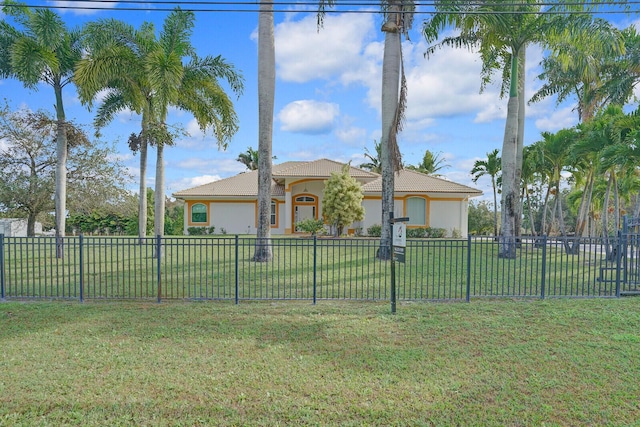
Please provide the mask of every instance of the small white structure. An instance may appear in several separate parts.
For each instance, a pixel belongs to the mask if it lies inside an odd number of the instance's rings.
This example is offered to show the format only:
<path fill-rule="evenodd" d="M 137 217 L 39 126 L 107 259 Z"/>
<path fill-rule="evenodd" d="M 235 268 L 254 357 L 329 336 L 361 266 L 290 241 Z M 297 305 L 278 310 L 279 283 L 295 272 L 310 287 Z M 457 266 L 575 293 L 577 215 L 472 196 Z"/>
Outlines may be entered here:
<path fill-rule="evenodd" d="M 27 220 L 23 218 L 0 218 L 0 234 L 4 234 L 5 237 L 27 237 Z M 42 223 L 36 222 L 34 227 L 34 231 L 36 235 L 42 234 Z"/>
<path fill-rule="evenodd" d="M 480 190 L 411 170 L 402 170 L 395 176 L 394 211 L 396 217 L 410 217 L 407 228 L 434 227 L 446 229 L 449 236 L 455 230 L 465 238 L 467 234 L 468 199 L 482 194 Z M 251 234 L 256 232 L 257 214 L 258 171 L 250 171 L 232 177 L 174 193 L 174 197 L 185 201 L 185 235 L 189 227 L 215 227 L 215 233 Z M 325 182 L 333 172 L 341 172 L 344 164 L 326 159 L 313 161 L 293 161 L 273 166 L 272 172 L 271 207 L 271 234 L 296 234 L 296 223 L 307 218 L 318 219 L 322 217 L 322 200 Z M 380 224 L 382 219 L 381 199 L 382 179 L 380 175 L 351 166 L 348 173 L 362 185 L 364 197 L 365 219 L 348 227 L 349 234 L 358 228 L 366 232 L 367 228 L 375 224 Z"/>

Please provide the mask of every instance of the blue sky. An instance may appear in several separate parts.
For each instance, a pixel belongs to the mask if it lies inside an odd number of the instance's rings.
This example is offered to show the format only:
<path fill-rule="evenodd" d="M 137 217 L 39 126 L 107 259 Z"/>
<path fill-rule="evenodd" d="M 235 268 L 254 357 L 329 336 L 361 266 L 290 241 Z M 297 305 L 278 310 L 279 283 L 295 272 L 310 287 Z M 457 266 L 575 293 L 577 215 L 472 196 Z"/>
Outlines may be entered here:
<path fill-rule="evenodd" d="M 277 163 L 292 160 L 314 160 L 322 157 L 357 165 L 364 162 L 365 147 L 373 153 L 374 141 L 380 138 L 380 104 L 383 45 L 380 13 L 327 13 L 323 29 L 317 30 L 315 10 L 276 12 L 275 17 L 276 85 L 273 150 Z M 486 153 L 502 146 L 507 99 L 500 99 L 498 84 L 489 85 L 480 95 L 480 64 L 477 54 L 463 49 L 442 49 L 427 60 L 423 57 L 427 46 L 419 31 L 426 14 L 418 14 L 409 41 L 404 41 L 403 50 L 409 95 L 406 122 L 399 143 L 405 164 L 418 164 L 427 149 L 440 154 L 450 166 L 442 171 L 447 179 L 481 189 L 488 200 L 491 196 L 489 178 L 473 184 L 469 173 L 475 160 L 486 158 Z M 258 148 L 257 116 L 257 14 L 252 12 L 196 12 L 196 24 L 192 40 L 200 56 L 219 54 L 243 73 L 245 80 L 245 92 L 235 103 L 240 129 L 225 151 L 219 151 L 213 136 L 200 133 L 191 115 L 178 111 L 171 112 L 168 122 L 181 125 L 191 134 L 165 150 L 167 194 L 239 173 L 246 169 L 235 159 L 249 147 Z M 571 103 L 557 106 L 553 98 L 527 107 L 525 141 L 527 145 L 538 140 L 542 131 L 555 131 L 578 123 Z M 154 22 L 159 30 L 168 11 L 119 11 L 116 3 L 82 3 L 106 8 L 98 10 L 57 10 L 70 27 L 101 18 L 116 18 L 138 26 L 145 21 Z M 137 115 L 127 112 L 121 114 L 102 132 L 104 140 L 116 144 L 118 155 L 133 177 L 131 188 L 135 189 L 139 174 L 138 158 L 129 151 L 126 141 L 130 133 L 139 131 L 140 122 Z M 43 86 L 37 91 L 27 90 L 17 81 L 0 79 L 0 91 L 13 108 L 25 107 L 53 111 L 54 97 L 51 87 Z M 64 97 L 67 118 L 90 126 L 94 115 L 80 104 L 73 87 L 66 87 Z M 543 84 L 537 78 L 542 51 L 533 45 L 528 51 L 526 90 L 529 96 Z M 150 150 L 147 183 L 153 188 L 155 169 L 155 150 Z M 27 4 L 78 5 L 78 2 L 30 1 Z M 615 15 L 622 28 L 633 22 L 627 16 Z"/>

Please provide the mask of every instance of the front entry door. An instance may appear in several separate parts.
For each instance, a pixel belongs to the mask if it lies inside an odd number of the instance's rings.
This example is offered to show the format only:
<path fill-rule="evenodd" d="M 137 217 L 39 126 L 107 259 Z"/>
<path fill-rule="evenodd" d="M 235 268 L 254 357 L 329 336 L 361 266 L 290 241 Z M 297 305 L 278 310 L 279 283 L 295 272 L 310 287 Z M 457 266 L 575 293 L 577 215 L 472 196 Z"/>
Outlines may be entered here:
<path fill-rule="evenodd" d="M 296 224 L 301 221 L 308 219 L 316 219 L 316 207 L 307 205 L 299 205 L 295 207 L 295 216 L 294 220 Z M 298 231 L 297 228 L 296 226 L 296 231 Z"/>

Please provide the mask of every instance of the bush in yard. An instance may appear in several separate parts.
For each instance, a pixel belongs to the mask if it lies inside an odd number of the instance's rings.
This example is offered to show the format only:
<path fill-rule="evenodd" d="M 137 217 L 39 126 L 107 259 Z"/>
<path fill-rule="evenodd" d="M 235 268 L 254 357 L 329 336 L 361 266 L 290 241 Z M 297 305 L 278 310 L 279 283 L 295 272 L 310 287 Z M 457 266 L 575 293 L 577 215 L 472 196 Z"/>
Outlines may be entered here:
<path fill-rule="evenodd" d="M 426 235 L 426 231 L 428 231 L 424 228 L 407 228 L 406 233 L 406 237 L 409 238 L 424 238 Z"/>
<path fill-rule="evenodd" d="M 188 235 L 193 236 L 214 234 L 215 229 L 215 225 L 210 227 L 190 227 L 187 229 Z"/>
<path fill-rule="evenodd" d="M 364 207 L 362 206 L 363 194 L 361 185 L 354 178 L 349 175 L 350 164 L 345 164 L 340 173 L 332 172 L 329 180 L 325 181 L 325 187 L 323 195 L 323 201 L 322 212 L 323 216 L 332 227 L 335 236 L 342 235 L 345 226 L 364 219 Z"/>
<path fill-rule="evenodd" d="M 425 237 L 432 238 L 445 238 L 447 234 L 447 230 L 443 228 L 435 228 L 427 227 L 427 232 Z"/>
<path fill-rule="evenodd" d="M 380 224 L 375 224 L 367 228 L 367 236 L 372 237 L 381 237 L 381 232 L 382 228 Z"/>
<path fill-rule="evenodd" d="M 312 235 L 316 235 L 318 232 L 324 228 L 324 223 L 322 220 L 318 219 L 307 218 L 307 219 L 300 221 L 296 224 L 296 228 L 300 231 L 306 232 Z"/>

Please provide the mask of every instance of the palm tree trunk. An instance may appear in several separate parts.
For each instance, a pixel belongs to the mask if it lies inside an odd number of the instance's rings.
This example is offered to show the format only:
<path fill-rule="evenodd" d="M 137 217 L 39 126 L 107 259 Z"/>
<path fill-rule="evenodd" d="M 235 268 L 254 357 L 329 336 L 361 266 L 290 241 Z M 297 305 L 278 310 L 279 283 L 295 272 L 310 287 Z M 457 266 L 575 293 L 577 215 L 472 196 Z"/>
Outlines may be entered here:
<path fill-rule="evenodd" d="M 138 225 L 139 229 L 139 244 L 144 244 L 146 235 L 147 221 L 147 205 L 146 184 L 147 162 L 147 152 L 148 146 L 146 141 L 143 141 L 140 147 L 140 172 L 139 195 L 139 221 Z"/>
<path fill-rule="evenodd" d="M 605 246 L 606 256 L 608 260 L 611 258 L 611 249 L 609 245 L 608 217 L 608 210 L 610 197 L 610 193 L 612 182 L 611 173 L 608 180 L 603 204 L 602 221 L 602 230 L 603 242 Z"/>
<path fill-rule="evenodd" d="M 507 117 L 504 135 L 502 153 L 502 176 L 503 180 L 502 205 L 502 215 L 501 234 L 499 256 L 501 258 L 515 258 L 516 254 L 515 240 L 516 234 L 515 225 L 515 219 L 518 211 L 517 204 L 518 204 L 519 186 L 516 180 L 518 125 L 518 112 L 519 106 L 517 86 L 518 78 L 518 53 L 514 52 L 512 56 L 511 73 L 510 96 L 507 109 Z"/>
<path fill-rule="evenodd" d="M 620 198 L 617 177 L 615 171 L 612 174 L 613 182 L 612 180 L 612 185 L 614 192 L 614 224 L 615 234 L 620 228 Z"/>
<path fill-rule="evenodd" d="M 550 195 L 550 187 L 547 187 L 546 193 L 545 193 L 543 205 L 542 209 L 541 228 L 541 232 L 543 235 L 546 234 L 548 235 L 547 226 L 547 220 L 548 206 Z"/>
<path fill-rule="evenodd" d="M 274 32 L 273 3 L 261 2 L 259 15 L 258 72 L 259 131 L 258 164 L 258 218 L 257 238 L 253 260 L 257 262 L 267 262 L 273 258 L 270 239 L 270 214 L 271 202 L 273 118 L 275 89 L 275 55 Z"/>
<path fill-rule="evenodd" d="M 157 147 L 156 172 L 155 183 L 154 214 L 154 232 L 155 236 L 164 236 L 164 222 L 165 200 L 165 192 L 164 155 L 164 142 L 158 142 Z M 159 252 L 154 256 L 161 258 L 162 256 L 162 247 Z"/>
<path fill-rule="evenodd" d="M 394 210 L 394 165 L 391 145 L 392 141 L 392 135 L 396 130 L 394 124 L 399 105 L 401 50 L 401 41 L 399 29 L 397 23 L 397 13 L 388 13 L 386 21 L 381 30 L 385 33 L 385 39 L 383 59 L 381 108 L 382 114 L 381 155 L 382 183 L 382 201 L 381 238 L 377 256 L 385 260 L 391 258 L 391 228 L 390 217 Z M 396 4 L 393 9 L 397 10 Z"/>
<path fill-rule="evenodd" d="M 147 140 L 148 122 L 148 113 L 143 110 L 141 140 L 139 149 L 140 153 L 140 172 L 139 195 L 138 229 L 139 243 L 140 245 L 144 244 L 146 235 L 147 223 L 147 202 L 146 185 L 147 163 L 148 144 Z"/>
<path fill-rule="evenodd" d="M 492 176 L 493 199 L 494 209 L 494 237 L 498 237 L 498 222 L 497 201 L 497 188 L 495 177 Z"/>
<path fill-rule="evenodd" d="M 515 181 L 518 188 L 521 186 L 523 161 L 524 143 L 525 117 L 525 79 L 526 45 L 523 45 L 519 52 L 518 65 L 518 126 L 516 156 Z M 515 217 L 515 233 L 518 238 L 521 234 L 522 215 L 523 211 L 524 197 L 520 197 Z"/>
<path fill-rule="evenodd" d="M 535 224 L 535 220 L 531 203 L 530 197 L 528 192 L 529 191 L 525 192 L 525 196 L 528 203 L 528 212 L 530 225 L 531 229 L 531 233 L 534 237 L 538 235 Z"/>
<path fill-rule="evenodd" d="M 55 82 L 54 88 L 56 99 L 57 130 L 56 149 L 55 195 L 56 243 L 56 256 L 61 259 L 64 255 L 64 240 L 66 224 L 66 191 L 67 171 L 66 166 L 68 154 L 68 148 L 66 130 L 66 121 L 62 97 L 62 87 L 59 82 Z"/>

